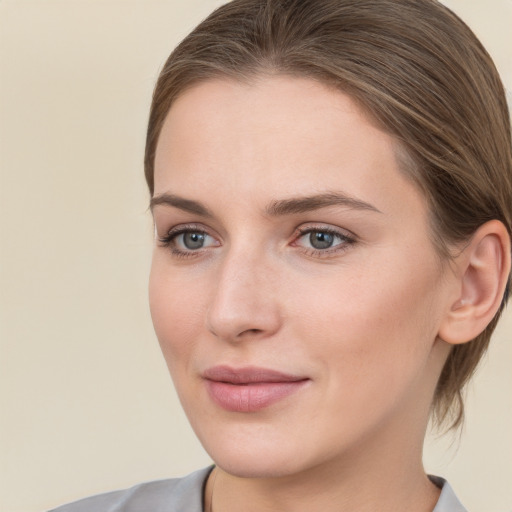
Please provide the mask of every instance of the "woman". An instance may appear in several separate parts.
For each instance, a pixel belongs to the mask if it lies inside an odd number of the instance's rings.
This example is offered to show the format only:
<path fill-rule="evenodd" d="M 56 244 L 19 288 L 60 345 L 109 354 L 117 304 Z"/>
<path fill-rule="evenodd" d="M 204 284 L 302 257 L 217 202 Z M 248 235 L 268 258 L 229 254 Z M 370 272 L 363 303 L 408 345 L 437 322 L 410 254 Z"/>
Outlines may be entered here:
<path fill-rule="evenodd" d="M 512 219 L 512 161 L 509 118 L 503 88 L 491 60 L 471 31 L 447 9 L 431 0 L 234 0 L 214 12 L 179 45 L 166 63 L 155 88 L 148 129 L 145 165 L 156 235 L 150 285 L 150 303 L 154 326 L 180 399 L 195 432 L 216 465 L 180 480 L 155 482 L 82 501 L 59 510 L 316 511 L 464 511 L 447 482 L 425 475 L 421 461 L 423 440 L 430 415 L 439 424 L 455 428 L 463 421 L 462 389 L 485 351 L 509 292 Z"/>

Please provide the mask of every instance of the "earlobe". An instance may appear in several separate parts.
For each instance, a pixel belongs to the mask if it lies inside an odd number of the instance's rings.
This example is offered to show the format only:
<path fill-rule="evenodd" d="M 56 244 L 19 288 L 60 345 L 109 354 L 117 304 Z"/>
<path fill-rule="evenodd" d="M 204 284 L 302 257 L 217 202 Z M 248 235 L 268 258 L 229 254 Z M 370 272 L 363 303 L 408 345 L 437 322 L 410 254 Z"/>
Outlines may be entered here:
<path fill-rule="evenodd" d="M 502 222 L 494 220 L 482 225 L 475 233 L 470 242 L 456 259 L 457 273 L 457 297 L 451 304 L 442 321 L 439 332 L 439 337 L 450 344 L 459 344 L 467 342 L 473 339 L 483 331 L 491 321 L 500 307 L 510 271 L 511 261 L 510 237 Z"/>

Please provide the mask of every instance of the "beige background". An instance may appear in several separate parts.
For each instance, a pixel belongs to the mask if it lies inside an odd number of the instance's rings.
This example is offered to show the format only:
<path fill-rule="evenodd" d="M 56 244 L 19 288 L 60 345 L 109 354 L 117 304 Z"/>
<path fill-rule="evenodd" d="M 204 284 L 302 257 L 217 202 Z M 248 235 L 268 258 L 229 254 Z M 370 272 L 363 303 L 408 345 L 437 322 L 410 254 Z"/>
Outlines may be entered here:
<path fill-rule="evenodd" d="M 191 432 L 177 402 L 150 324 L 146 295 L 152 233 L 142 172 L 144 134 L 150 95 L 158 71 L 173 45 L 220 1 L 209 0 L 10 0 L 0 1 L 0 511 L 5 512 L 35 512 L 90 494 L 127 486 L 145 480 L 180 475 L 207 464 L 208 459 Z M 460 442 L 449 439 L 427 442 L 426 463 L 428 471 L 448 477 L 472 512 L 512 512 L 512 314 L 509 310 L 498 332 L 491 351 L 469 393 L 467 426 Z M 448 3 L 473 27 L 494 56 L 508 87 L 512 88 L 512 0 L 452 0 Z"/>

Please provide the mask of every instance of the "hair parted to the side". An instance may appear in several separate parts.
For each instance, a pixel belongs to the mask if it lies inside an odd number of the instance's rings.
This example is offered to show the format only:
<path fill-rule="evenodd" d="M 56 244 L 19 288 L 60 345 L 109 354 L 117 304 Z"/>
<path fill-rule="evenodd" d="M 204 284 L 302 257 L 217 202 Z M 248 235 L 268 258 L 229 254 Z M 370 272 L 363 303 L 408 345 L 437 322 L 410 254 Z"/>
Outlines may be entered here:
<path fill-rule="evenodd" d="M 512 150 L 510 121 L 504 89 L 491 58 L 470 29 L 454 14 L 436 0 L 233 0 L 216 10 L 184 39 L 167 60 L 155 87 L 146 141 L 145 172 L 149 190 L 153 194 L 154 157 L 162 125 L 172 104 L 180 94 L 197 83 L 219 77 L 248 81 L 262 75 L 281 74 L 311 78 L 349 94 L 384 129 L 395 136 L 402 150 L 402 168 L 425 195 L 430 209 L 433 241 L 441 256 L 450 258 L 450 245 L 469 240 L 478 227 L 489 220 L 499 219 L 512 234 Z M 499 312 L 485 330 L 472 341 L 453 347 L 440 377 L 433 401 L 433 416 L 436 423 L 457 427 L 463 419 L 463 389 L 486 350 L 510 290 L 510 280 Z"/>

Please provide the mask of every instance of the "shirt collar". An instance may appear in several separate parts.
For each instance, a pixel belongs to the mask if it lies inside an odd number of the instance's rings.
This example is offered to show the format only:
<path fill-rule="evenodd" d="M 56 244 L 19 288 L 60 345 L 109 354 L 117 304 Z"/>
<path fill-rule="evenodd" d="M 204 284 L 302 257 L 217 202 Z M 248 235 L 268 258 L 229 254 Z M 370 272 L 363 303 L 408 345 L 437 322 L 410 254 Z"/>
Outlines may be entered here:
<path fill-rule="evenodd" d="M 441 493 L 439 499 L 433 512 L 467 512 L 466 508 L 461 504 L 453 490 L 449 484 L 445 479 L 439 477 L 433 476 L 429 476 L 430 480 L 441 489 Z"/>

